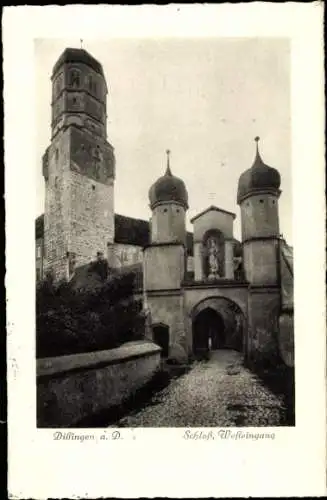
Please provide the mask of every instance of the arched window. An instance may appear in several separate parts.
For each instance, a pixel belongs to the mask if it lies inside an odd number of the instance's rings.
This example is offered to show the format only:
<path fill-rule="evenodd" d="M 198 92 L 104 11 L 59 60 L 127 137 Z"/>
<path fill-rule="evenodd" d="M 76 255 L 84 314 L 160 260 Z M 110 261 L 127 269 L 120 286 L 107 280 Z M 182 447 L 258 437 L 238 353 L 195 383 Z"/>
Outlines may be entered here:
<path fill-rule="evenodd" d="M 54 83 L 53 92 L 54 90 L 54 99 L 57 98 L 61 91 L 63 87 L 63 73 L 60 73 L 55 80 Z"/>
<path fill-rule="evenodd" d="M 97 92 L 97 83 L 94 78 L 93 75 L 89 75 L 88 80 L 88 90 L 92 93 L 96 94 Z"/>
<path fill-rule="evenodd" d="M 203 260 L 204 276 L 208 279 L 217 279 L 221 278 L 225 276 L 225 239 L 223 234 L 221 231 L 213 229 L 208 231 L 205 235 L 203 239 Z"/>
<path fill-rule="evenodd" d="M 71 87 L 80 87 L 80 73 L 78 70 L 74 69 L 70 71 L 70 74 L 69 83 Z"/>

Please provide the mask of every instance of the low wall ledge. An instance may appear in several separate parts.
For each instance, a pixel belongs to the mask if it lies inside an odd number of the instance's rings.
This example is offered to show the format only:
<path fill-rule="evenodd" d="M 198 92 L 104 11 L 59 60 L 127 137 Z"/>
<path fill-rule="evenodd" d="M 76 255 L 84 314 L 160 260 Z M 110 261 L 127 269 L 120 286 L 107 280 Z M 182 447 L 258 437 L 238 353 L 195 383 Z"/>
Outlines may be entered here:
<path fill-rule="evenodd" d="M 153 342 L 147 341 L 133 341 L 125 344 L 119 347 L 114 349 L 69 355 L 47 358 L 42 358 L 37 360 L 37 378 L 53 376 L 61 376 L 68 372 L 79 371 L 98 368 L 101 366 L 105 366 L 117 364 L 131 360 L 136 358 L 149 356 L 160 352 L 161 348 Z"/>

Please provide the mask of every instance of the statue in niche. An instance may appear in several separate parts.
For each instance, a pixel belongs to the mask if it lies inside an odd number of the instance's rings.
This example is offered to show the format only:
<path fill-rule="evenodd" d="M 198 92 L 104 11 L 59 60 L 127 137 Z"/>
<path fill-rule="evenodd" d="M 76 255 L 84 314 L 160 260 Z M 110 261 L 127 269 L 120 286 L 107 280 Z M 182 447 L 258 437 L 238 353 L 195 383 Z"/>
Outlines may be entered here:
<path fill-rule="evenodd" d="M 216 238 L 212 237 L 210 237 L 207 242 L 208 262 L 208 278 L 211 279 L 215 279 L 220 277 L 219 270 L 219 249 Z"/>

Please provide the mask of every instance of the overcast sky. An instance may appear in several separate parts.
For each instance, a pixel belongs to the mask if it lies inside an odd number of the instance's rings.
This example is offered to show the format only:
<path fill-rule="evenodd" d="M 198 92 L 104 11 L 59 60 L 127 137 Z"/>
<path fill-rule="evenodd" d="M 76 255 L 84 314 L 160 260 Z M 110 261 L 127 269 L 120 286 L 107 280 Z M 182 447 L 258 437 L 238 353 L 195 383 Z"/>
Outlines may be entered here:
<path fill-rule="evenodd" d="M 165 149 L 171 149 L 171 167 L 174 174 L 184 180 L 189 194 L 188 228 L 192 229 L 189 219 L 212 204 L 236 213 L 235 236 L 240 237 L 239 208 L 236 203 L 237 184 L 240 174 L 252 165 L 255 154 L 254 136 L 260 136 L 260 149 L 263 160 L 278 169 L 282 178 L 280 206 L 280 228 L 288 242 L 292 245 L 291 152 L 290 107 L 290 61 L 289 42 L 283 38 L 236 39 L 232 38 L 164 39 L 131 39 L 100 41 L 84 40 L 83 45 L 103 66 L 109 90 L 107 105 L 108 121 L 108 140 L 115 147 L 116 161 L 115 212 L 144 219 L 149 219 L 148 194 L 149 187 L 165 170 Z M 80 47 L 78 39 L 46 39 L 35 42 L 38 108 L 37 113 L 38 140 L 37 149 L 37 199 L 36 216 L 44 212 L 44 183 L 42 175 L 41 158 L 50 140 L 50 123 L 51 75 L 54 64 L 66 47 Z"/>

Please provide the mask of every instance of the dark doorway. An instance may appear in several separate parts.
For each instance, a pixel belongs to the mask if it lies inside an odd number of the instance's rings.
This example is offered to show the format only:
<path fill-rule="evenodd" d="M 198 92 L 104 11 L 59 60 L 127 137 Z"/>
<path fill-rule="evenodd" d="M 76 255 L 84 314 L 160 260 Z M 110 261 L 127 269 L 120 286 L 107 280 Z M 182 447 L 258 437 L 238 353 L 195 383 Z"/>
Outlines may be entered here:
<path fill-rule="evenodd" d="M 193 324 L 193 348 L 196 353 L 220 349 L 225 347 L 225 328 L 223 319 L 219 313 L 210 308 L 206 308 L 197 315 Z"/>
<path fill-rule="evenodd" d="M 169 351 L 169 327 L 165 325 L 161 324 L 153 326 L 153 341 L 157 344 L 162 348 L 161 356 L 164 357 L 168 357 Z"/>

